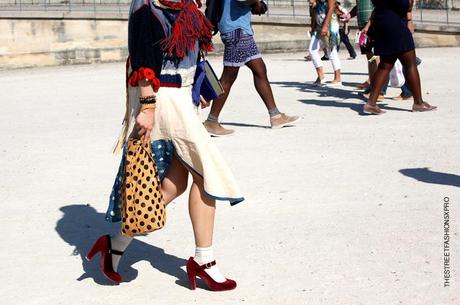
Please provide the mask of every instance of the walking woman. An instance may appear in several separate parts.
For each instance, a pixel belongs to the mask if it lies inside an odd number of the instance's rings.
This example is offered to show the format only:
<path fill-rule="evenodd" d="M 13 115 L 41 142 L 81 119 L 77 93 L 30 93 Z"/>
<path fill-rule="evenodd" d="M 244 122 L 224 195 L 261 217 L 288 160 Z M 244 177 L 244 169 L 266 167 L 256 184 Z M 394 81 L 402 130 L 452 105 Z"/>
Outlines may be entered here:
<path fill-rule="evenodd" d="M 164 201 L 166 205 L 187 190 L 188 175 L 192 176 L 188 205 L 196 246 L 195 256 L 189 259 L 187 265 L 187 274 L 192 289 L 196 288 L 196 277 L 200 277 L 211 290 L 217 291 L 230 290 L 236 288 L 236 282 L 225 278 L 220 272 L 214 259 L 212 247 L 216 199 L 229 201 L 233 205 L 244 200 L 230 170 L 203 126 L 198 115 L 198 105 L 193 104 L 191 90 L 194 80 L 196 65 L 200 51 L 206 51 L 211 49 L 211 26 L 198 8 L 202 4 L 191 0 L 133 0 L 130 9 L 128 35 L 129 57 L 127 65 L 127 81 L 128 91 L 127 110 L 124 124 L 125 128 L 119 144 L 126 143 L 126 134 L 151 144 L 159 173 Z M 121 256 L 133 238 L 122 233 L 113 236 L 105 235 L 98 239 L 86 257 L 90 259 L 99 252 L 102 260 L 102 271 L 108 278 L 117 283 L 122 282 L 122 278 L 117 269 Z M 120 203 L 120 183 L 123 179 L 123 159 L 111 196 L 109 208 L 106 217 L 108 221 L 116 222 L 121 220 Z"/>
<path fill-rule="evenodd" d="M 309 49 L 312 61 L 317 73 L 317 80 L 312 84 L 321 85 L 325 84 L 323 67 L 319 51 L 325 48 L 334 70 L 334 79 L 328 86 L 341 86 L 341 64 L 338 53 L 337 48 L 340 42 L 339 25 L 338 19 L 335 13 L 336 4 L 336 0 L 317 0 L 314 9 L 314 14 L 315 22 Z"/>
<path fill-rule="evenodd" d="M 412 107 L 412 112 L 434 111 L 437 107 L 429 104 L 422 99 L 420 79 L 417 67 L 416 59 L 415 46 L 412 34 L 414 27 L 412 20 L 412 12 L 413 0 L 373 0 L 375 8 L 371 20 L 372 25 L 371 29 L 374 40 L 374 54 L 380 56 L 380 61 L 377 72 L 375 73 L 371 82 L 373 86 L 368 100 L 364 107 L 364 112 L 368 114 L 382 114 L 386 112 L 382 110 L 376 104 L 380 92 L 384 84 L 387 80 L 390 72 L 396 60 L 399 59 L 405 69 L 406 80 L 413 94 L 414 99 L 414 103 Z"/>

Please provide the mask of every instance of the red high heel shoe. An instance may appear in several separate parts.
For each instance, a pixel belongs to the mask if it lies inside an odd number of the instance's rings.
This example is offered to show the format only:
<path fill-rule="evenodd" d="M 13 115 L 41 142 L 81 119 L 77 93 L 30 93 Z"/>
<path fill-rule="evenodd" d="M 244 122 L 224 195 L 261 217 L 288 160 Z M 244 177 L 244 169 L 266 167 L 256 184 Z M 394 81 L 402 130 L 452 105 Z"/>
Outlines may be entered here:
<path fill-rule="evenodd" d="M 223 291 L 235 289 L 237 285 L 235 281 L 230 279 L 226 279 L 226 281 L 221 283 L 217 282 L 210 276 L 205 272 L 205 269 L 208 269 L 217 264 L 215 260 L 211 262 L 200 266 L 194 261 L 193 257 L 190 257 L 187 263 L 186 270 L 187 268 L 187 273 L 191 289 L 194 290 L 196 289 L 196 278 L 197 276 L 201 278 L 210 290 L 215 291 Z"/>
<path fill-rule="evenodd" d="M 111 240 L 109 235 L 104 235 L 99 237 L 94 244 L 86 256 L 86 258 L 89 262 L 99 251 L 101 254 L 101 268 L 104 275 L 109 279 L 118 284 L 122 281 L 121 275 L 113 270 L 112 258 L 112 254 L 118 255 L 122 256 L 123 252 L 111 249 Z"/>

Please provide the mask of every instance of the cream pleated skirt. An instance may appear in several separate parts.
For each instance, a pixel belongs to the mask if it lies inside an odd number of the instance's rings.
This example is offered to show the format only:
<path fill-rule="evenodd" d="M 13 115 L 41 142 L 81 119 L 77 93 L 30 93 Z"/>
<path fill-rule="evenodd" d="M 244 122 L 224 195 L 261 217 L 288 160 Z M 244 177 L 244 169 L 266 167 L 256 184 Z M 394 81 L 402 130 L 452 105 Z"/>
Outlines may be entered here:
<path fill-rule="evenodd" d="M 167 169 L 174 154 L 186 167 L 203 178 L 205 192 L 209 197 L 219 200 L 229 201 L 233 205 L 245 200 L 230 169 L 203 125 L 200 116 L 200 108 L 193 104 L 191 94 L 191 87 L 173 88 L 161 87 L 157 93 L 156 98 L 155 122 L 151 137 L 153 155 L 158 167 L 161 179 L 167 175 Z M 109 206 L 105 219 L 112 222 L 120 221 L 120 191 L 124 173 L 123 171 L 124 159 L 123 157 L 118 172 L 111 194 Z M 127 115 L 126 113 L 127 134 L 135 135 L 134 124 L 136 115 L 140 107 L 138 88 L 130 88 L 128 90 Z"/>
<path fill-rule="evenodd" d="M 155 123 L 152 135 L 152 141 L 161 140 L 167 140 L 171 141 L 174 147 L 176 155 L 187 167 L 202 177 L 204 181 L 204 187 L 205 191 L 209 196 L 219 200 L 227 200 L 234 204 L 243 201 L 243 196 L 230 169 L 210 136 L 203 125 L 200 116 L 200 108 L 194 105 L 192 101 L 191 87 L 175 88 L 164 87 L 159 89 L 157 96 L 157 103 Z"/>

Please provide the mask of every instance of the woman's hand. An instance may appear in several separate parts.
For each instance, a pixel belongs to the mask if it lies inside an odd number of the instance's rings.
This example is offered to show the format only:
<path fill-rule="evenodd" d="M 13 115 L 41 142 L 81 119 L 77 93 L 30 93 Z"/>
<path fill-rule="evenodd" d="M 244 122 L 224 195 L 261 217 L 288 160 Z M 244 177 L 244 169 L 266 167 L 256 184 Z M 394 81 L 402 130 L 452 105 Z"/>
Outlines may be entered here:
<path fill-rule="evenodd" d="M 200 97 L 200 101 L 202 110 L 203 109 L 210 106 L 210 102 L 206 100 L 205 99 L 201 94 Z"/>
<path fill-rule="evenodd" d="M 145 109 L 141 108 L 144 106 L 141 105 L 140 111 L 136 118 L 135 123 L 135 127 L 140 140 L 142 140 L 143 144 L 146 144 L 150 142 L 150 138 L 151 132 L 153 128 L 155 117 L 155 105 L 149 105 L 145 106 Z M 151 85 L 151 81 L 147 79 L 144 79 L 139 82 L 140 97 L 147 97 L 151 96 L 155 94 Z"/>
<path fill-rule="evenodd" d="M 362 30 L 362 32 L 367 34 L 369 30 L 371 25 L 371 21 L 368 21 L 366 25 Z"/>
<path fill-rule="evenodd" d="M 415 32 L 415 28 L 414 24 L 412 20 L 408 20 L 407 24 L 408 28 L 409 29 L 411 33 L 414 33 Z"/>
<path fill-rule="evenodd" d="M 349 13 L 345 13 L 347 14 L 343 14 L 341 17 L 342 21 L 345 23 L 349 22 L 351 19 L 351 14 Z"/>
<path fill-rule="evenodd" d="M 325 23 L 325 25 L 324 23 L 321 29 L 321 36 L 328 36 L 329 34 L 329 28 L 328 24 Z"/>
<path fill-rule="evenodd" d="M 139 111 L 141 112 L 137 115 L 135 122 L 135 128 L 137 128 L 137 132 L 139 136 L 143 143 L 144 144 L 148 144 L 150 141 L 151 132 L 153 128 L 155 120 L 155 109 L 146 109 L 146 110 Z"/>

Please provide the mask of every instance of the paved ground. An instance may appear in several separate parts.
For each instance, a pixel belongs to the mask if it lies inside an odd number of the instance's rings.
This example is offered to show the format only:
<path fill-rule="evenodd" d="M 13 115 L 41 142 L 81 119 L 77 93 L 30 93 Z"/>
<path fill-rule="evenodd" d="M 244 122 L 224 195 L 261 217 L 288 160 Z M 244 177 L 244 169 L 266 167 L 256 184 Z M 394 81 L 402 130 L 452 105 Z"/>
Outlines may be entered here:
<path fill-rule="evenodd" d="M 304 54 L 280 54 L 266 56 L 270 79 L 281 110 L 301 115 L 303 119 L 297 127 L 270 131 L 265 110 L 252 87 L 252 77 L 246 70 L 242 70 L 221 120 L 238 132 L 232 137 L 215 139 L 239 179 L 247 201 L 237 206 L 219 205 L 215 241 L 215 250 L 221 270 L 238 281 L 238 290 L 215 294 L 202 289 L 189 291 L 182 268 L 194 248 L 185 197 L 175 201 L 168 210 L 169 221 L 165 229 L 133 243 L 123 259 L 120 270 L 126 281 L 116 288 L 101 276 L 96 262 L 89 263 L 81 259 L 97 235 L 118 229 L 104 222 L 103 215 L 119 159 L 110 152 L 120 127 L 123 110 L 123 63 L 0 72 L 0 99 L 2 107 L 0 125 L 0 199 L 2 210 L 0 293 L 3 305 L 134 304 L 266 304 L 389 305 L 393 304 L 460 305 L 460 250 L 458 225 L 460 218 L 459 112 L 458 49 L 420 49 L 423 90 L 427 99 L 440 107 L 438 112 L 417 114 L 409 112 L 410 103 L 385 100 L 386 115 L 376 117 L 361 115 L 362 102 L 353 87 L 364 79 L 365 60 L 343 61 L 344 87 L 339 89 L 315 89 L 308 84 L 314 77 L 312 65 L 302 60 Z M 451 287 L 443 288 L 443 197 L 450 197 Z M 215 65 L 220 72 L 220 59 L 213 58 Z M 389 97 L 398 94 L 397 89 L 389 89 Z"/>

